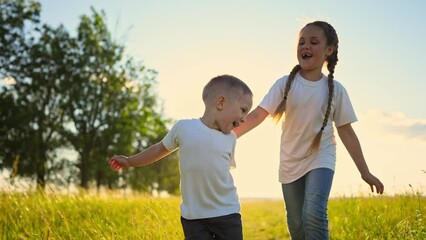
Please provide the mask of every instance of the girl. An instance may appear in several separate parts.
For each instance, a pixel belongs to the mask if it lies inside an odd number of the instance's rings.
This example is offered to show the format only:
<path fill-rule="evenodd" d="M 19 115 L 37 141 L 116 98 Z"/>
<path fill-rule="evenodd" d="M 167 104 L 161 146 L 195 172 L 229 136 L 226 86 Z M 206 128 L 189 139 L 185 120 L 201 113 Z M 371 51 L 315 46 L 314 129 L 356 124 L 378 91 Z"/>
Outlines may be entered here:
<path fill-rule="evenodd" d="M 287 214 L 287 224 L 292 239 L 329 239 L 327 209 L 328 200 L 334 173 L 336 158 L 336 143 L 334 138 L 333 121 L 337 129 L 338 134 L 356 165 L 364 181 L 369 184 L 372 192 L 383 193 L 384 185 L 369 170 L 364 158 L 360 144 L 351 124 L 357 120 L 346 90 L 341 84 L 334 79 L 334 72 L 338 59 L 338 38 L 334 29 L 330 24 L 320 21 L 316 21 L 306 25 L 299 34 L 297 53 L 298 63 L 288 75 L 277 80 L 257 108 L 248 115 L 246 121 L 234 130 L 238 138 L 261 123 L 270 114 L 277 122 L 285 112 L 285 118 L 282 129 L 280 156 L 279 179 L 282 184 L 282 188 Z M 327 61 L 328 77 L 322 73 L 322 67 Z"/>

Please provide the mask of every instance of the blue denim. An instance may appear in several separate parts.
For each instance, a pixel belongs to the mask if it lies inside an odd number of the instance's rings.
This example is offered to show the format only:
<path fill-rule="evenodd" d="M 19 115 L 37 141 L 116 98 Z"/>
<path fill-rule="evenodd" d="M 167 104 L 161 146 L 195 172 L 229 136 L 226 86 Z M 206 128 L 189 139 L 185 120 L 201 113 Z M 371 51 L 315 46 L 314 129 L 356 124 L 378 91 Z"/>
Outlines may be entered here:
<path fill-rule="evenodd" d="M 292 183 L 286 184 L 282 184 L 282 188 L 287 216 L 287 225 L 292 239 L 297 240 L 309 240 L 313 239 L 318 240 L 329 239 L 327 207 L 330 192 L 334 174 L 333 170 L 326 168 L 319 168 L 311 171 Z"/>

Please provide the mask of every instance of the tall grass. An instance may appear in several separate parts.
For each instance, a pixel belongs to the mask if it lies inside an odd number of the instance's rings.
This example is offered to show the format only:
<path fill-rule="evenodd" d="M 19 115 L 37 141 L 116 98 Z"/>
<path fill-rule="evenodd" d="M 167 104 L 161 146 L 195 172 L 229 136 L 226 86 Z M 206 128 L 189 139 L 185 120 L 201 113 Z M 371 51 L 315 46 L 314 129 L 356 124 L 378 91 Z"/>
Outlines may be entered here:
<path fill-rule="evenodd" d="M 426 213 L 426 198 L 420 196 L 408 195 L 401 195 L 393 197 L 369 198 L 345 198 L 332 200 L 329 207 L 330 229 L 334 239 L 357 239 L 405 239 L 403 240 L 416 239 L 422 240 L 426 239 L 426 229 L 425 225 Z"/>
<path fill-rule="evenodd" d="M 179 198 L 171 198 L 166 200 L 132 196 L 122 197 L 112 196 L 106 197 L 92 196 L 85 194 L 74 196 L 69 196 L 38 194 L 9 194 L 1 193 L 0 198 L 1 203 L 0 208 L 0 226 L 2 239 L 141 239 L 145 240 L 162 239 L 182 239 L 179 218 Z"/>
<path fill-rule="evenodd" d="M 183 239 L 183 234 L 181 229 L 179 209 L 180 197 L 173 197 L 164 199 L 138 195 L 121 195 L 115 192 L 104 195 L 83 193 L 76 195 L 44 194 L 38 193 L 10 193 L 0 192 L 0 239 L 119 239 L 164 240 Z M 345 198 L 331 199 L 329 203 L 329 224 L 331 239 L 426 239 L 426 199 L 419 194 L 407 194 L 393 197 Z M 245 240 L 253 240 L 290 239 L 286 227 L 284 205 L 282 200 L 266 201 L 242 201 L 242 211 Z"/>

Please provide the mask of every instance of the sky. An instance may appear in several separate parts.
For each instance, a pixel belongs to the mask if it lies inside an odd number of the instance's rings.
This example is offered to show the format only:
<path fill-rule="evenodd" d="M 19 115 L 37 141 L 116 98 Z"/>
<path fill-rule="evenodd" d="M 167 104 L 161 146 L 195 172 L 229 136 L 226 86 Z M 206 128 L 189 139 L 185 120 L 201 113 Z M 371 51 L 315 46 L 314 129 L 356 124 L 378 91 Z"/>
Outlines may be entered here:
<path fill-rule="evenodd" d="M 109 28 L 115 40 L 126 47 L 126 54 L 143 62 L 145 66 L 158 71 L 156 91 L 164 109 L 164 115 L 176 120 L 201 117 L 204 109 L 201 97 L 202 88 L 211 78 L 223 74 L 231 74 L 245 81 L 254 93 L 254 108 L 259 103 L 275 81 L 289 72 L 297 62 L 296 53 L 296 41 L 299 31 L 306 23 L 317 20 L 327 21 L 336 29 L 339 39 L 339 61 L 335 71 L 335 79 L 344 85 L 349 94 L 359 121 L 352 125 L 358 136 L 370 171 L 385 184 L 385 195 L 417 192 L 426 193 L 426 81 L 421 75 L 426 65 L 426 29 L 424 25 L 426 21 L 426 1 L 371 0 L 295 1 L 271 0 L 256 1 L 242 0 L 218 0 L 214 1 L 192 0 L 161 0 L 157 1 L 131 0 L 42 0 L 41 21 L 55 27 L 62 23 L 74 37 L 82 14 L 91 14 L 90 7 L 105 11 Z M 278 178 L 280 127 L 267 118 L 262 124 L 238 140 L 236 152 L 237 168 L 232 171 L 240 198 L 282 198 L 281 187 Z M 352 160 L 336 135 L 338 147 L 336 169 L 331 196 L 371 196 L 369 186 L 363 182 Z"/>

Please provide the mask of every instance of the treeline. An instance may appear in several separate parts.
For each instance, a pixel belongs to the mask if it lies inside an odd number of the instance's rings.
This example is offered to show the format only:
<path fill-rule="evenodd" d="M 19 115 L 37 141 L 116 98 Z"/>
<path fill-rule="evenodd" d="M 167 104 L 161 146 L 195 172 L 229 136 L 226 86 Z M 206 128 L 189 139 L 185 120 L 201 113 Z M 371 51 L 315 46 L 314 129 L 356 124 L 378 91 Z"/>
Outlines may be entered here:
<path fill-rule="evenodd" d="M 41 4 L 37 1 L 25 0 L 0 0 L 0 171 L 7 170 L 11 172 L 11 179 L 17 176 L 34 179 L 38 188 L 44 188 L 48 182 L 63 185 L 74 183 L 84 188 L 105 186 L 109 188 L 128 187 L 142 191 L 149 191 L 154 188 L 174 193 L 179 190 L 179 178 L 178 163 L 174 154 L 164 160 L 145 168 L 129 169 L 118 174 L 110 170 L 106 162 L 109 157 L 117 153 L 131 155 L 162 139 L 167 131 L 167 125 L 171 120 L 163 117 L 161 105 L 158 101 L 154 90 L 157 72 L 148 68 L 142 63 L 124 54 L 124 47 L 112 38 L 105 21 L 105 12 L 92 9 L 90 16 L 82 15 L 74 37 L 63 25 L 53 27 L 40 21 Z M 77 153 L 77 159 L 71 159 L 64 154 L 64 150 L 72 150 Z"/>

